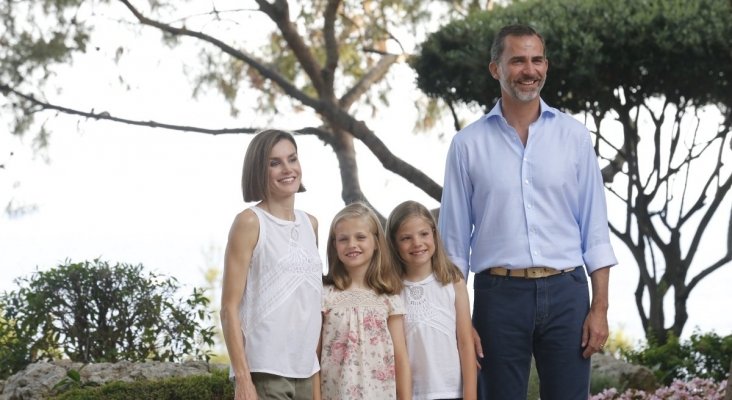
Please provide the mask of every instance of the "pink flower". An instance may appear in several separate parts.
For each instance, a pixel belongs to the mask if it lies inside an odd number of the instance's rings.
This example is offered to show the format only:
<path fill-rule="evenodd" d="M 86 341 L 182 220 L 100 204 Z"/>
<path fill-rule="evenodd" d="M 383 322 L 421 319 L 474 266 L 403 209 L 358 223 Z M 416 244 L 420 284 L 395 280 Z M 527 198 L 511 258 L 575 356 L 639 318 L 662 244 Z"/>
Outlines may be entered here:
<path fill-rule="evenodd" d="M 382 381 L 394 380 L 395 378 L 395 371 L 393 366 L 390 366 L 385 369 L 381 370 L 373 370 L 372 373 L 372 377 L 377 380 Z"/>
<path fill-rule="evenodd" d="M 350 398 L 354 398 L 356 399 L 360 398 L 363 398 L 364 394 L 363 393 L 363 387 L 359 385 L 351 385 L 346 391 Z"/>
<path fill-rule="evenodd" d="M 725 398 L 726 385 L 726 381 L 716 383 L 709 379 L 695 378 L 689 381 L 685 381 L 675 380 L 669 387 L 662 387 L 651 393 L 647 393 L 641 390 L 633 389 L 629 389 L 622 393 L 618 393 L 617 389 L 613 388 L 603 390 L 602 392 L 590 397 L 590 400 L 721 400 Z"/>
<path fill-rule="evenodd" d="M 345 334 L 340 333 L 336 334 L 335 338 L 329 345 L 327 353 L 331 360 L 339 364 L 342 364 L 348 360 L 352 352 L 353 344 L 356 344 L 358 340 L 358 335 L 354 332 L 349 332 Z"/>
<path fill-rule="evenodd" d="M 363 321 L 364 329 L 374 331 L 372 330 L 381 331 L 384 327 L 384 323 L 383 319 L 379 318 L 378 314 L 370 312 L 365 315 Z"/>
<path fill-rule="evenodd" d="M 331 343 L 328 353 L 330 358 L 335 362 L 341 365 L 348 355 L 348 347 L 346 343 L 340 342 L 335 342 L 335 341 Z"/>

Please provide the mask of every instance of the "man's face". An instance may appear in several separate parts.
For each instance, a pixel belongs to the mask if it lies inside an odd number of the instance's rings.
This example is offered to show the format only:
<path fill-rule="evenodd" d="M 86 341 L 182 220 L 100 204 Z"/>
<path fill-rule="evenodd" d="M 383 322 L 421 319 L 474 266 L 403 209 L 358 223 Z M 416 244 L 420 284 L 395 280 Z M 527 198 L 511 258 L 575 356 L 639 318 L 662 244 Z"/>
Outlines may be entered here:
<path fill-rule="evenodd" d="M 537 98 L 544 84 L 548 67 L 548 62 L 544 55 L 544 49 L 540 39 L 533 36 L 506 36 L 505 41 L 505 49 L 499 61 L 490 64 L 490 70 L 493 77 L 499 80 L 503 96 L 508 96 L 520 102 L 528 102 Z"/>

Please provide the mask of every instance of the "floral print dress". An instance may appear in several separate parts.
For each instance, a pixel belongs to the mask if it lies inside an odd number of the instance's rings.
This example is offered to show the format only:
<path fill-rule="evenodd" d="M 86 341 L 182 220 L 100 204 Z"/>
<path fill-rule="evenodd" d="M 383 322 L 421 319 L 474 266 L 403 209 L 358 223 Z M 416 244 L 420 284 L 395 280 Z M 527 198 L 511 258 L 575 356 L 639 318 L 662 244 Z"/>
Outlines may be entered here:
<path fill-rule="evenodd" d="M 321 388 L 323 400 L 372 399 L 396 399 L 395 363 L 393 343 L 387 324 L 388 316 L 405 314 L 405 307 L 399 295 L 379 295 L 375 291 L 366 289 L 352 289 L 341 291 L 329 285 L 324 288 L 323 297 L 323 325 L 321 355 Z"/>

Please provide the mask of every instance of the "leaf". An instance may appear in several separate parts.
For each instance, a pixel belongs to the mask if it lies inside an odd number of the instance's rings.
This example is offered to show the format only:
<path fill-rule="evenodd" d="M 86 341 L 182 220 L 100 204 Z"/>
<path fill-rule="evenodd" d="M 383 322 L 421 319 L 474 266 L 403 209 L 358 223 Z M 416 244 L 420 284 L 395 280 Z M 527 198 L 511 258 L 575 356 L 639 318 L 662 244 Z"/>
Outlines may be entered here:
<path fill-rule="evenodd" d="M 67 373 L 67 376 L 72 380 L 76 382 L 81 382 L 81 377 L 80 372 L 74 369 L 70 369 Z"/>

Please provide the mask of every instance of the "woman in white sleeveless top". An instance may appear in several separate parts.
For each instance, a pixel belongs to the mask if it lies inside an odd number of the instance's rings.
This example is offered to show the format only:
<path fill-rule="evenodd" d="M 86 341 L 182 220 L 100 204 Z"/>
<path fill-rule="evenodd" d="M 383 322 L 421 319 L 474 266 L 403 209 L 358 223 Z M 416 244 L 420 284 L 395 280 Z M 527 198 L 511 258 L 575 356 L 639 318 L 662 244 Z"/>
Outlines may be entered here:
<path fill-rule="evenodd" d="M 245 155 L 242 181 L 244 202 L 259 202 L 235 216 L 230 232 L 226 249 L 221 306 L 221 320 L 227 349 L 231 362 L 230 376 L 235 380 L 235 399 L 312 399 L 313 393 L 312 377 L 319 369 L 317 349 L 321 325 L 322 265 L 317 248 L 317 219 L 294 207 L 295 194 L 304 191 L 296 144 L 291 133 L 277 130 L 266 130 L 257 134 L 251 142 Z"/>
<path fill-rule="evenodd" d="M 388 217 L 386 234 L 391 252 L 398 266 L 405 286 L 401 294 L 407 309 L 405 328 L 408 354 L 412 376 L 413 399 L 456 399 L 475 400 L 477 396 L 477 368 L 475 350 L 473 342 L 467 290 L 462 274 L 456 266 L 449 261 L 442 247 L 433 216 L 426 207 L 416 201 L 406 201 L 397 206 Z"/>

